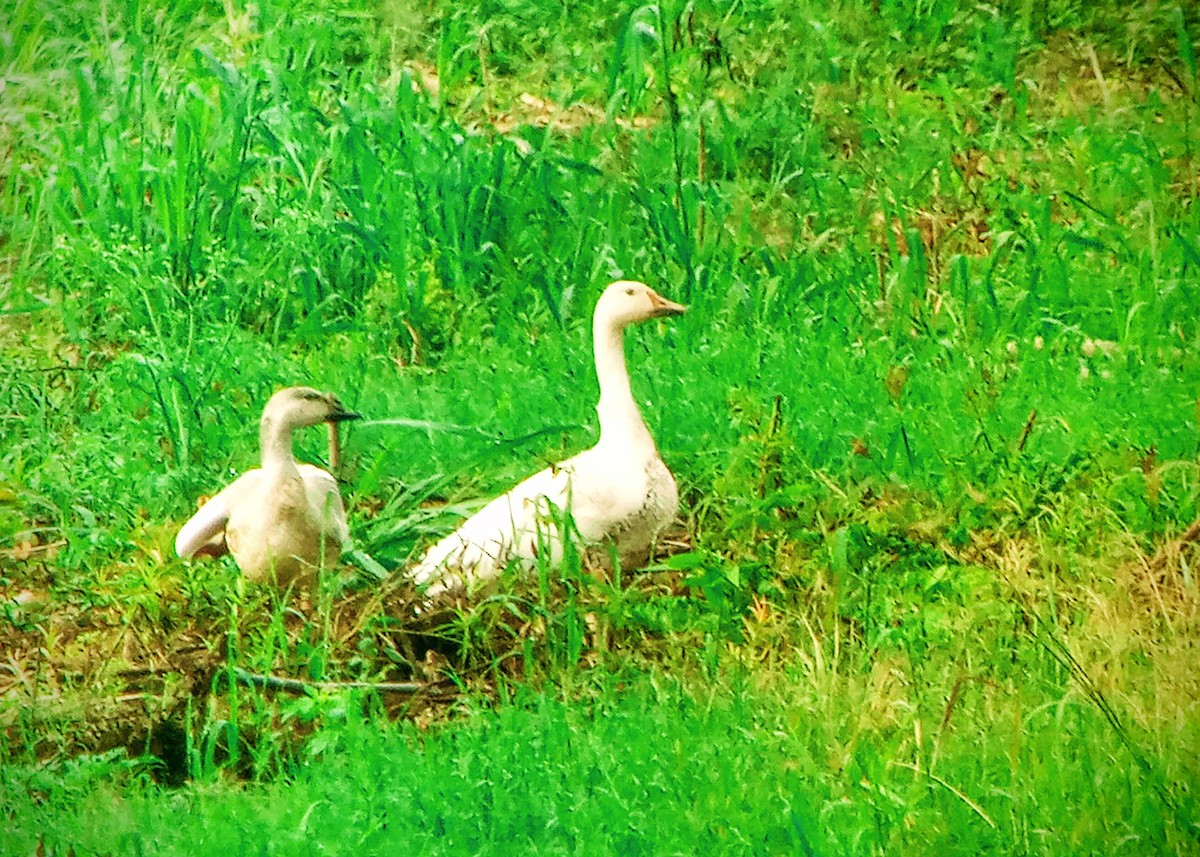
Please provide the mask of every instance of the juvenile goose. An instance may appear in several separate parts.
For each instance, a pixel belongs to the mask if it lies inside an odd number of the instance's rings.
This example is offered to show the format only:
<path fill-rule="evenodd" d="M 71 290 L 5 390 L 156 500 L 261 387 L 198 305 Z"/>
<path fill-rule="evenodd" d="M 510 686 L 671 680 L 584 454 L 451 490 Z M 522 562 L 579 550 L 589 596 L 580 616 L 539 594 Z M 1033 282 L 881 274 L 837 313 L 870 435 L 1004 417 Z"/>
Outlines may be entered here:
<path fill-rule="evenodd" d="M 316 466 L 295 462 L 292 449 L 292 434 L 295 429 L 330 422 L 331 451 L 336 458 L 336 423 L 360 417 L 345 408 L 336 396 L 307 387 L 290 387 L 275 393 L 266 405 L 260 423 L 262 467 L 248 471 L 207 501 L 179 531 L 175 543 L 176 555 L 186 558 L 199 553 L 222 554 L 221 538 L 245 576 L 252 581 L 274 578 L 280 586 L 312 574 L 323 561 L 327 567 L 336 561 L 349 538 L 345 512 L 334 476 Z"/>
<path fill-rule="evenodd" d="M 622 567 L 636 567 L 645 563 L 653 540 L 678 512 L 678 491 L 674 478 L 661 459 L 632 394 L 624 354 L 624 330 L 627 325 L 648 319 L 682 314 L 687 307 L 667 300 L 641 282 L 617 281 L 606 288 L 596 304 L 593 320 L 593 344 L 600 394 L 597 410 L 601 432 L 597 445 L 557 465 L 538 472 L 483 507 L 454 532 L 431 547 L 412 571 L 412 579 L 431 597 L 450 589 L 486 582 L 498 576 L 513 558 L 534 561 L 540 544 L 551 549 L 550 562 L 559 562 L 563 549 L 551 508 L 568 512 L 584 543 L 615 544 Z"/>

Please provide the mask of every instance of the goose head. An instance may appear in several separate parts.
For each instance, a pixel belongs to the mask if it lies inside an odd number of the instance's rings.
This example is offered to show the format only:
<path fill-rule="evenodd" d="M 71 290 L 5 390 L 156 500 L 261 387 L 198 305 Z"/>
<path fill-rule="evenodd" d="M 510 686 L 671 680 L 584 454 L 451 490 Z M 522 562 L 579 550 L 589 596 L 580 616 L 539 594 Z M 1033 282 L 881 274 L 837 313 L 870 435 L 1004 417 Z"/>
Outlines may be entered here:
<path fill-rule="evenodd" d="M 608 326 L 622 328 L 629 324 L 659 317 L 679 315 L 687 311 L 687 307 L 664 298 L 646 284 L 636 281 L 617 281 L 607 287 L 597 302 L 594 319 L 597 326 Z"/>
<path fill-rule="evenodd" d="M 298 428 L 327 423 L 335 424 L 343 421 L 359 419 L 360 415 L 345 408 L 336 395 L 308 387 L 298 386 L 283 389 L 274 394 L 265 407 L 262 418 L 262 425 L 286 426 L 290 428 Z"/>

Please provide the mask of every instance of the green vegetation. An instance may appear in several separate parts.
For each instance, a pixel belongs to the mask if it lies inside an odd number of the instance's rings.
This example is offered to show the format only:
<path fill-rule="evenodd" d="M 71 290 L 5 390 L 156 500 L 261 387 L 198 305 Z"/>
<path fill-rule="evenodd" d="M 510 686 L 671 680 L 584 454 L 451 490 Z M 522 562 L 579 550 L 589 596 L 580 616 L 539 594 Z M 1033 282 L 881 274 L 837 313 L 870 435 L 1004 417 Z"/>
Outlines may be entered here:
<path fill-rule="evenodd" d="M 243 790 L 199 785 L 180 793 L 141 795 L 136 772 L 108 762 L 104 778 L 77 766 L 52 779 L 42 774 L 2 783 L 41 800 L 70 805 L 75 831 L 46 831 L 46 844 L 71 840 L 79 853 L 221 854 L 253 852 L 355 854 L 367 853 L 478 854 L 545 853 L 590 854 L 726 853 L 871 854 L 884 849 L 906 853 L 1161 853 L 1181 844 L 1157 794 L 1127 754 L 1112 749 L 1097 711 L 1075 703 L 1032 710 L 1017 720 L 980 717 L 941 731 L 914 755 L 908 739 L 888 723 L 899 700 L 861 694 L 849 677 L 825 673 L 818 693 L 810 675 L 790 677 L 800 697 L 763 704 L 763 689 L 740 683 L 722 684 L 720 692 L 683 692 L 671 683 L 644 685 L 566 705 L 542 697 L 514 704 L 427 737 L 408 728 L 390 733 L 355 721 L 341 728 L 293 778 Z M 21 817 L 13 830 L 27 843 L 38 828 Z M 846 717 L 847 701 L 860 701 L 865 709 Z M 945 767 L 964 780 L 949 781 Z"/>
<path fill-rule="evenodd" d="M 0 208 L 0 661 L 3 853 L 151 853 L 270 850 L 485 852 L 1139 854 L 1197 851 L 1199 554 L 1200 290 L 1200 18 L 1191 4 L 892 2 L 589 3 L 193 2 L 18 0 L 0 14 Z M 587 321 L 598 290 L 617 276 L 641 279 L 692 308 L 686 317 L 630 336 L 634 390 L 682 493 L 683 522 L 654 568 L 600 582 L 569 564 L 435 621 L 414 616 L 400 573 L 409 558 L 477 499 L 590 442 L 595 394 Z M 230 564 L 175 561 L 170 542 L 198 498 L 256 460 L 257 418 L 272 389 L 297 382 L 330 389 L 374 421 L 350 429 L 342 476 L 359 554 L 309 602 L 245 587 Z M 329 693 L 295 698 L 231 684 L 223 665 L 321 680 L 428 681 L 457 700 Z M 299 438 L 302 456 L 320 460 L 323 436 Z"/>

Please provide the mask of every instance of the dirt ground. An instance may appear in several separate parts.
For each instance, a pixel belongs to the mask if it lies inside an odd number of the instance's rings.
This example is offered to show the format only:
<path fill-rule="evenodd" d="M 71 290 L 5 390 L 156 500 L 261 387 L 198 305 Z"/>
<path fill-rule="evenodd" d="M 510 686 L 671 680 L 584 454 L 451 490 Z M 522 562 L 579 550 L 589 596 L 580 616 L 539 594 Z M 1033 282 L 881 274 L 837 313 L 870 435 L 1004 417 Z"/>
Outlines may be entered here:
<path fill-rule="evenodd" d="M 178 781 L 187 776 L 187 749 L 211 723 L 228 719 L 232 684 L 254 716 L 240 731 L 240 741 L 253 742 L 256 728 L 297 739 L 310 729 L 280 715 L 288 700 L 356 687 L 394 718 L 410 718 L 422 726 L 446 718 L 463 692 L 491 695 L 496 675 L 526 676 L 525 657 L 544 658 L 548 637 L 556 634 L 557 606 L 549 608 L 533 583 L 468 603 L 460 597 L 424 605 L 409 585 L 393 579 L 365 584 L 360 580 L 315 604 L 306 594 L 250 592 L 231 621 L 229 604 L 197 604 L 160 614 L 119 603 L 101 606 L 35 585 L 52 575 L 53 556 L 33 553 L 4 577 L 32 583 L 29 588 L 0 590 L 0 721 L 8 757 L 45 760 L 123 748 L 132 756 L 150 754 L 160 759 L 163 780 Z M 613 643 L 612 629 L 587 609 L 600 596 L 586 587 L 575 587 L 572 596 L 583 627 L 582 658 L 586 662 Z M 658 572 L 637 577 L 631 585 L 653 597 L 687 596 L 680 572 Z M 565 589 L 557 583 L 548 603 L 561 606 Z"/>

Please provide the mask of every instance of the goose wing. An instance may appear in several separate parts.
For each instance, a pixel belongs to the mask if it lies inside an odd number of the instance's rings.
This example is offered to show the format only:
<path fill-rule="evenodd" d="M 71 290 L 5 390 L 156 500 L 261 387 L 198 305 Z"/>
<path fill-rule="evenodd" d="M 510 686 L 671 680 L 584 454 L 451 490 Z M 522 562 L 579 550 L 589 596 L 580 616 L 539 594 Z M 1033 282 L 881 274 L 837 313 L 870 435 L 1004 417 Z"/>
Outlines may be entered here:
<path fill-rule="evenodd" d="M 223 534 L 229 520 L 232 504 L 236 498 L 249 491 L 257 484 L 261 474 L 260 470 L 256 469 L 243 474 L 203 504 L 200 508 L 182 527 L 176 537 L 175 546 L 176 554 L 184 559 L 205 551 L 203 549 Z M 218 554 L 225 552 L 214 548 L 211 552 Z"/>
<path fill-rule="evenodd" d="M 432 595 L 458 585 L 489 580 L 497 576 L 515 556 L 530 560 L 536 559 L 539 542 L 548 542 L 559 551 L 557 527 L 549 516 L 552 506 L 561 509 L 567 505 L 570 489 L 572 461 L 535 473 L 506 493 L 495 498 L 464 522 L 452 533 L 431 547 L 410 574 L 417 585 L 432 584 L 427 592 Z"/>

